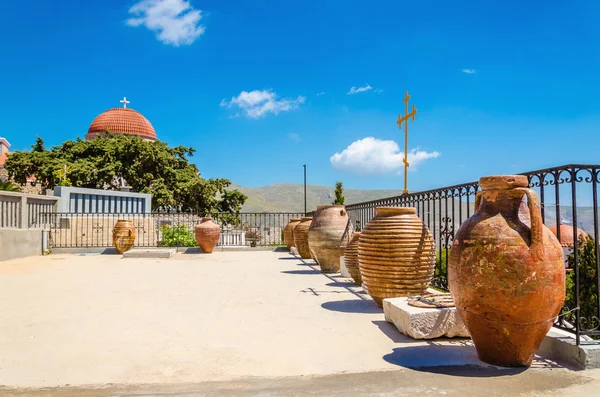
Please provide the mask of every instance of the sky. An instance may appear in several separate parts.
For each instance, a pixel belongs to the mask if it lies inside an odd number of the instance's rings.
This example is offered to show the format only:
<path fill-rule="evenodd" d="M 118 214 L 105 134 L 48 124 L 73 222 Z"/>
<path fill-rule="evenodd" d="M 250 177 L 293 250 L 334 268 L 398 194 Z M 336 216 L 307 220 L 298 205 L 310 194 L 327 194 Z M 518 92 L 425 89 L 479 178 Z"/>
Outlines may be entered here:
<path fill-rule="evenodd" d="M 193 146 L 197 151 L 191 159 L 205 178 L 225 177 L 237 184 L 252 187 L 281 183 L 303 183 L 303 164 L 307 164 L 308 184 L 332 186 L 341 180 L 348 189 L 403 189 L 404 126 L 400 131 L 396 122 L 405 112 L 404 96 L 407 90 L 418 112 L 409 125 L 409 190 L 416 191 L 473 181 L 484 175 L 518 173 L 572 163 L 599 164 L 598 138 L 600 131 L 600 1 L 475 1 L 229 0 L 31 0 L 27 2 L 0 0 L 0 135 L 12 143 L 12 150 L 28 149 L 39 134 L 49 146 L 86 135 L 91 120 L 126 96 L 131 106 L 151 121 L 159 138 L 171 145 Z"/>

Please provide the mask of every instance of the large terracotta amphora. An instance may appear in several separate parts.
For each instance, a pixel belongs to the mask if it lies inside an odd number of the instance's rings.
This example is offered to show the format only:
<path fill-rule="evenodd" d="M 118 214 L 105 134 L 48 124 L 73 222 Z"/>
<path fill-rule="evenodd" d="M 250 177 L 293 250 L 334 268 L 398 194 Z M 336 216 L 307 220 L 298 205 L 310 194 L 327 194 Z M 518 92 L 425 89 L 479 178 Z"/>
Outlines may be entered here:
<path fill-rule="evenodd" d="M 358 241 L 360 236 L 360 232 L 354 232 L 350 241 L 348 242 L 344 251 L 344 259 L 345 265 L 352 278 L 356 284 L 360 285 L 362 284 L 362 280 L 359 267 L 358 252 Z"/>
<path fill-rule="evenodd" d="M 480 359 L 491 364 L 505 366 L 528 366 L 541 342 L 551 327 L 563 304 L 565 296 L 565 272 L 561 247 L 557 239 L 542 222 L 539 199 L 534 191 L 528 188 L 528 179 L 524 176 L 491 176 L 481 178 L 479 184 L 482 190 L 476 195 L 474 215 L 464 222 L 455 235 L 449 258 L 448 269 L 449 287 L 458 311 L 471 335 Z M 525 196 L 527 200 L 528 211 L 519 210 Z"/>
<path fill-rule="evenodd" d="M 324 206 L 318 206 L 309 229 L 308 238 L 309 247 L 314 258 L 320 267 L 322 272 L 327 273 L 340 272 L 340 257 L 343 256 L 346 245 L 351 233 L 351 229 L 348 215 L 343 205 L 326 205 Z"/>
<path fill-rule="evenodd" d="M 203 217 L 200 224 L 195 225 L 195 237 L 196 241 L 201 249 L 205 253 L 212 253 L 214 248 L 217 244 L 219 240 L 220 234 L 220 226 L 216 224 L 212 221 L 213 217 Z"/>
<path fill-rule="evenodd" d="M 303 217 L 300 222 L 295 226 L 293 230 L 294 244 L 298 252 L 302 259 L 311 259 L 311 253 L 309 248 L 308 237 L 308 233 L 312 219 L 312 217 Z"/>
<path fill-rule="evenodd" d="M 123 253 L 131 249 L 134 244 L 136 234 L 134 225 L 132 220 L 118 220 L 113 229 L 113 244 L 119 253 Z"/>
<path fill-rule="evenodd" d="M 288 249 L 290 249 L 294 246 L 293 231 L 294 227 L 299 223 L 300 223 L 300 218 L 290 218 L 289 222 L 284 229 L 284 242 L 286 245 Z"/>
<path fill-rule="evenodd" d="M 382 299 L 389 298 L 423 294 L 428 287 L 433 275 L 435 264 L 435 245 L 432 235 L 428 229 L 416 215 L 416 209 L 411 207 L 376 207 L 375 216 L 362 231 L 359 238 L 358 247 L 359 266 L 363 283 L 367 291 L 377 304 L 382 308 Z"/>

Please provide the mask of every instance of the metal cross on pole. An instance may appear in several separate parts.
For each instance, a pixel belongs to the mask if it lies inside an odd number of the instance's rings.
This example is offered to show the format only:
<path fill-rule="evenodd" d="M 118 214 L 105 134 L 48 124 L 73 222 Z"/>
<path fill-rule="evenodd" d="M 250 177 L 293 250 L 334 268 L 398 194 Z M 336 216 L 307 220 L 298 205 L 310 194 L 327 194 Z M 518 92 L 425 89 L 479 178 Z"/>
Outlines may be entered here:
<path fill-rule="evenodd" d="M 415 115 L 417 114 L 417 110 L 414 104 L 413 104 L 411 112 L 409 114 L 409 107 L 408 103 L 410 99 L 410 96 L 407 90 L 404 100 L 405 104 L 405 116 L 400 115 L 397 122 L 399 129 L 402 129 L 402 123 L 405 122 L 405 137 L 404 148 L 405 154 L 403 159 L 404 167 L 404 187 L 403 194 L 408 194 L 407 181 L 407 174 L 409 165 L 408 158 L 408 121 L 410 117 L 414 123 Z"/>
<path fill-rule="evenodd" d="M 127 104 L 131 103 L 130 102 L 129 100 L 128 102 L 125 96 L 122 101 L 121 99 L 120 102 L 121 103 L 123 103 L 123 107 L 126 108 L 127 108 Z"/>

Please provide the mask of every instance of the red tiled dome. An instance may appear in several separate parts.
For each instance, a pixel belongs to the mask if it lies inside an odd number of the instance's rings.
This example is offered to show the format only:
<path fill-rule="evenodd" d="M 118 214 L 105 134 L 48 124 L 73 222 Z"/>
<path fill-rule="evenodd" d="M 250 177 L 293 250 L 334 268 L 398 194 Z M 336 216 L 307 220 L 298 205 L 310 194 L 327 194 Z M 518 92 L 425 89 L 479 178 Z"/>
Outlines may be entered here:
<path fill-rule="evenodd" d="M 561 246 L 566 247 L 573 247 L 574 243 L 573 238 L 573 231 L 574 233 L 573 227 L 569 225 L 561 224 L 560 227 L 560 242 Z M 583 236 L 584 238 L 589 235 L 579 228 L 577 230 L 577 237 Z M 556 237 L 557 231 L 557 226 L 553 226 L 549 228 Z"/>
<path fill-rule="evenodd" d="M 114 108 L 106 111 L 95 118 L 89 127 L 88 132 L 85 136 L 86 140 L 92 139 L 99 134 L 103 134 L 107 130 L 113 133 L 137 135 L 144 139 L 157 140 L 156 134 L 154 129 L 150 122 L 140 113 L 130 108 Z"/>

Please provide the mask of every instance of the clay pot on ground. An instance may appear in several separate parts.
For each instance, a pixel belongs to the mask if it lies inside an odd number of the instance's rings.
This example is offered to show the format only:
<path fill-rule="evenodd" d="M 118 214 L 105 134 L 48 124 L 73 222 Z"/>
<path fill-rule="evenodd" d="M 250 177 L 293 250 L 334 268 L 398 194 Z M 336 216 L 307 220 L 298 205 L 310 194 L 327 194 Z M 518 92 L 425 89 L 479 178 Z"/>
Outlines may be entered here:
<path fill-rule="evenodd" d="M 528 188 L 528 179 L 524 176 L 492 176 L 481 178 L 479 184 L 482 189 L 476 196 L 474 215 L 464 222 L 455 235 L 448 263 L 448 273 L 449 285 L 456 307 L 471 335 L 480 359 L 490 364 L 504 366 L 529 366 L 535 353 L 560 311 L 565 297 L 565 275 L 562 250 L 559 242 L 549 229 L 543 225 L 539 200 L 535 192 Z M 519 209 L 526 196 L 529 216 Z"/>
<path fill-rule="evenodd" d="M 294 244 L 298 252 L 302 259 L 311 259 L 311 253 L 309 247 L 308 238 L 308 234 L 312 219 L 312 217 L 303 217 L 299 223 L 295 226 L 293 230 Z"/>
<path fill-rule="evenodd" d="M 356 284 L 360 285 L 362 284 L 362 280 L 360 272 L 358 256 L 358 241 L 360 236 L 360 232 L 354 232 L 350 241 L 348 242 L 344 251 L 344 262 L 346 267 L 352 278 Z"/>
<path fill-rule="evenodd" d="M 340 272 L 340 257 L 344 255 L 344 251 L 351 232 L 350 222 L 346 211 L 344 205 L 327 205 L 323 206 L 318 206 L 313 218 L 308 234 L 308 244 L 313 257 L 324 273 Z"/>
<path fill-rule="evenodd" d="M 284 242 L 289 250 L 290 249 L 294 246 L 293 230 L 295 226 L 299 223 L 300 223 L 300 218 L 291 218 L 288 223 L 284 229 Z"/>
<path fill-rule="evenodd" d="M 359 266 L 362 280 L 367 291 L 377 304 L 382 308 L 382 299 L 389 298 L 423 294 L 427 289 L 433 275 L 435 263 L 435 243 L 429 230 L 416 215 L 416 209 L 409 207 L 376 207 L 375 216 L 362 231 L 359 238 L 358 247 Z"/>
<path fill-rule="evenodd" d="M 196 224 L 194 233 L 196 241 L 201 249 L 205 253 L 212 253 L 214 248 L 217 244 L 219 240 L 220 234 L 220 226 L 216 224 L 212 221 L 213 217 L 203 217 L 200 224 Z"/>
<path fill-rule="evenodd" d="M 118 220 L 113 229 L 113 244 L 118 252 L 122 254 L 132 248 L 134 244 L 136 235 L 134 226 L 133 221 L 129 220 Z"/>

